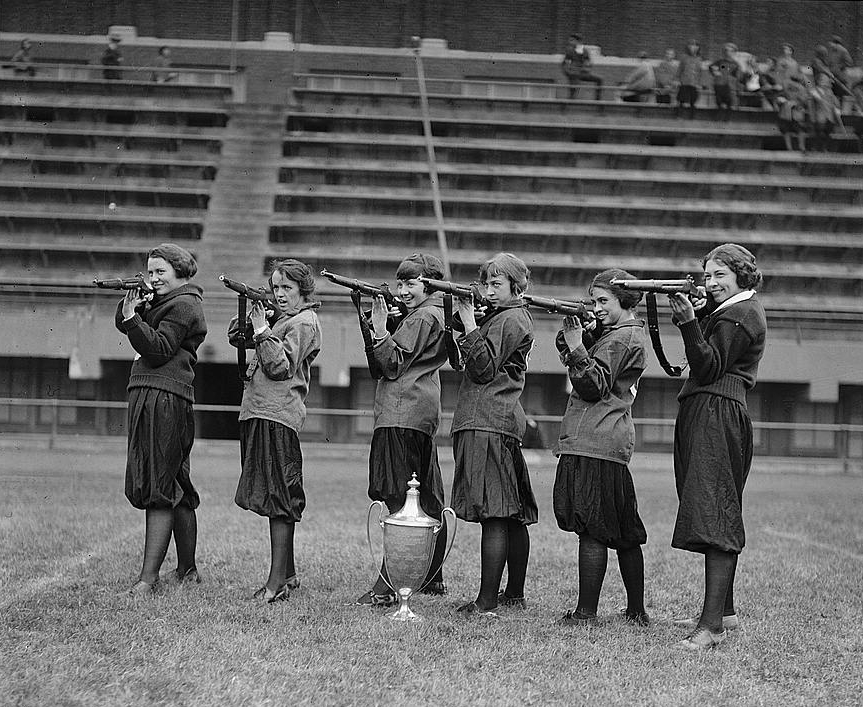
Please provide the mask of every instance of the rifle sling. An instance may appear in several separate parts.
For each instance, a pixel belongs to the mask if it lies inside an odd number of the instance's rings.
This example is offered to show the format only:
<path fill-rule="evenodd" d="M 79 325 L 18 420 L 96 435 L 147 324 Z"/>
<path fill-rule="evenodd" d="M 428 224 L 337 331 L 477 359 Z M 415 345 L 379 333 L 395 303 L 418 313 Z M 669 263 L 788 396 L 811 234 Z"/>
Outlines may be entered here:
<path fill-rule="evenodd" d="M 453 337 L 453 297 L 449 294 L 445 294 L 443 298 L 445 333 L 445 343 L 449 365 L 456 371 L 460 371 L 463 367 L 461 363 L 458 347 Z"/>
<path fill-rule="evenodd" d="M 683 370 L 683 366 L 676 366 L 671 364 L 666 357 L 661 343 L 658 319 L 658 314 L 656 296 L 654 292 L 648 292 L 646 296 L 648 329 L 651 342 L 659 363 L 663 369 L 669 376 L 676 377 L 680 377 Z"/>
<path fill-rule="evenodd" d="M 244 383 L 249 380 L 246 373 L 247 369 L 246 358 L 246 334 L 247 326 L 246 322 L 247 314 L 247 298 L 243 295 L 238 293 L 238 335 L 239 345 L 237 349 L 237 362 L 240 381 Z"/>
<path fill-rule="evenodd" d="M 365 353 L 370 374 L 376 380 L 380 379 L 383 374 L 379 364 L 375 358 L 373 353 L 374 343 L 373 335 L 361 307 L 361 293 L 357 290 L 351 290 L 350 297 L 356 309 L 357 313 L 360 331 L 363 339 Z"/>

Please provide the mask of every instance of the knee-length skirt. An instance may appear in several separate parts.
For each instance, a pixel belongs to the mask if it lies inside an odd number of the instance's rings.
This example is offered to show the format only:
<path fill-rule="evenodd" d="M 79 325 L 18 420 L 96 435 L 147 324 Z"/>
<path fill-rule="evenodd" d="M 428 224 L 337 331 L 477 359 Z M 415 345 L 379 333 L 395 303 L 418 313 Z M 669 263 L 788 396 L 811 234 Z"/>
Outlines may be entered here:
<path fill-rule="evenodd" d="M 464 430 L 453 434 L 453 450 L 455 461 L 455 471 L 452 490 L 451 504 L 458 518 L 471 522 L 479 522 L 492 518 L 510 518 L 519 521 L 525 525 L 536 523 L 538 519 L 538 509 L 531 486 L 529 474 L 518 440 L 507 435 L 479 430 Z"/>
<path fill-rule="evenodd" d="M 675 478 L 679 505 L 672 541 L 672 547 L 703 553 L 710 549 L 739 553 L 745 545 L 745 534 L 742 513 L 742 495 L 751 465 L 753 451 L 752 426 L 745 404 L 712 394 L 696 394 L 681 400 L 675 428 L 674 455 Z"/>
<path fill-rule="evenodd" d="M 639 514 L 636 493 L 631 474 L 626 465 L 612 461 L 568 454 L 563 454 L 559 460 L 553 490 L 553 507 L 558 526 L 563 530 L 589 536 L 613 549 L 626 549 L 647 543 L 647 533 Z"/>
<path fill-rule="evenodd" d="M 289 522 L 300 522 L 306 501 L 303 483 L 302 455 L 296 431 L 280 423 L 258 418 L 252 418 L 240 421 L 240 444 L 242 467 L 234 502 L 241 508 L 252 511 L 264 517 L 285 519 Z"/>
<path fill-rule="evenodd" d="M 424 512 L 430 516 L 440 520 L 444 504 L 444 492 L 436 445 L 432 437 L 418 430 L 398 427 L 383 427 L 374 430 L 369 457 L 369 481 L 368 494 L 370 499 L 384 502 L 390 512 L 395 512 L 404 505 L 409 482 L 415 472 L 419 483 L 420 505 Z"/>
<path fill-rule="evenodd" d="M 153 388 L 141 387 L 129 390 L 127 457 L 125 479 L 125 494 L 132 506 L 139 509 L 172 508 L 182 504 L 193 509 L 198 507 L 201 500 L 190 478 L 189 456 L 194 442 L 195 424 L 192 404 L 188 400 L 169 392 Z"/>

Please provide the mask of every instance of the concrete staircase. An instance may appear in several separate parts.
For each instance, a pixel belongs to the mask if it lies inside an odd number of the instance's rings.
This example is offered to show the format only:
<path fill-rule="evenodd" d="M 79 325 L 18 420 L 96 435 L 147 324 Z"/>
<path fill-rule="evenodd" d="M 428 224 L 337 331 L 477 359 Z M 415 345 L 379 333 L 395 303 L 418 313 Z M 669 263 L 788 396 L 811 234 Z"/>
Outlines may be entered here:
<path fill-rule="evenodd" d="M 199 251 L 200 283 L 212 291 L 214 278 L 221 273 L 257 286 L 263 285 L 264 258 L 268 248 L 268 234 L 278 176 L 278 165 L 285 126 L 285 109 L 277 106 L 244 104 L 234 106 L 224 136 L 219 168 L 210 194 L 209 207 L 204 221 L 203 234 Z"/>

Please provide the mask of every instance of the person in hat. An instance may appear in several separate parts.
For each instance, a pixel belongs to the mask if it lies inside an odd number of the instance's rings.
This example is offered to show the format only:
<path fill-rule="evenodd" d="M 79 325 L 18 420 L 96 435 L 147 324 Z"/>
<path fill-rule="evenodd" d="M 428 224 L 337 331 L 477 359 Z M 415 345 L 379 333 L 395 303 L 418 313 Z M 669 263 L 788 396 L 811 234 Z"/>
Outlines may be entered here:
<path fill-rule="evenodd" d="M 702 83 L 701 78 L 702 74 L 703 62 L 700 51 L 700 45 L 695 39 L 691 39 L 687 44 L 686 48 L 680 59 L 677 75 L 677 81 L 679 86 L 677 98 L 677 115 L 680 116 L 685 105 L 689 105 L 689 119 L 694 118 L 695 106 L 698 100 L 699 89 Z"/>
<path fill-rule="evenodd" d="M 595 100 L 601 100 L 603 82 L 602 78 L 592 73 L 593 62 L 589 49 L 584 45 L 582 36 L 578 34 L 571 34 L 564 55 L 562 69 L 569 83 L 569 99 L 577 98 L 579 85 L 585 82 L 595 84 Z"/>
<path fill-rule="evenodd" d="M 123 60 L 122 54 L 119 48 L 120 38 L 112 36 L 109 39 L 108 44 L 101 57 L 101 64 L 106 67 L 103 71 L 103 77 L 107 80 L 118 80 L 122 78 L 122 72 L 116 68 L 109 68 L 122 66 Z"/>

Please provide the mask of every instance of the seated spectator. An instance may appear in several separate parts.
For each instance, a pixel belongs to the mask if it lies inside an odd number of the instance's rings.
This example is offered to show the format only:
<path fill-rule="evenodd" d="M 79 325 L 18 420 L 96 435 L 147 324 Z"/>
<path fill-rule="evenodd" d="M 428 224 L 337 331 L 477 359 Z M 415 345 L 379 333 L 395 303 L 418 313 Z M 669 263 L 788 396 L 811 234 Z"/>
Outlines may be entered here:
<path fill-rule="evenodd" d="M 779 78 L 779 73 L 777 64 L 777 60 L 772 57 L 768 57 L 766 61 L 766 68 L 760 72 L 761 93 L 771 109 L 778 110 L 776 99 L 782 93 L 782 84 Z"/>
<path fill-rule="evenodd" d="M 839 98 L 840 102 L 844 96 L 850 95 L 848 89 L 848 77 L 847 72 L 854 64 L 850 54 L 839 36 L 833 35 L 828 43 L 827 62 L 829 68 L 833 75 L 832 88 L 835 95 Z"/>
<path fill-rule="evenodd" d="M 675 59 L 675 52 L 673 48 L 669 48 L 665 50 L 665 57 L 654 70 L 654 74 L 656 82 L 656 102 L 660 104 L 670 104 L 675 86 L 679 63 Z"/>
<path fill-rule="evenodd" d="M 36 70 L 34 66 L 30 51 L 31 47 L 31 41 L 26 38 L 21 41 L 19 48 L 12 57 L 10 61 L 15 75 L 27 74 L 32 77 L 36 75 Z"/>
<path fill-rule="evenodd" d="M 795 50 L 792 45 L 784 42 L 781 46 L 782 54 L 776 62 L 776 78 L 781 90 L 788 82 L 791 76 L 801 76 L 801 71 L 799 65 L 793 55 Z"/>
<path fill-rule="evenodd" d="M 108 44 L 101 58 L 101 64 L 105 67 L 119 67 L 123 62 L 123 58 L 119 48 L 119 38 L 114 37 L 110 37 Z M 103 71 L 103 77 L 107 80 L 118 80 L 122 78 L 122 72 L 114 68 L 105 68 Z"/>
<path fill-rule="evenodd" d="M 656 82 L 653 65 L 648 61 L 647 52 L 640 52 L 639 57 L 640 63 L 626 78 L 623 85 L 625 93 L 621 93 L 621 99 L 626 102 L 643 102 L 648 100 L 648 98 L 654 94 L 656 87 Z"/>
<path fill-rule="evenodd" d="M 736 107 L 737 97 L 736 87 L 738 82 L 739 68 L 736 58 L 737 47 L 732 43 L 726 43 L 723 48 L 723 57 L 709 65 L 709 70 L 713 79 L 715 99 L 720 116 L 729 119 L 731 111 Z"/>
<path fill-rule="evenodd" d="M 739 85 L 739 99 L 738 103 L 742 107 L 755 108 L 761 108 L 763 104 L 761 71 L 755 56 L 749 55 L 743 68 L 738 75 Z"/>
<path fill-rule="evenodd" d="M 699 42 L 692 38 L 687 45 L 686 50 L 680 59 L 677 77 L 677 81 L 679 86 L 677 100 L 678 100 L 677 115 L 679 116 L 685 104 L 689 104 L 689 119 L 694 118 L 695 108 L 698 98 L 698 92 L 701 85 L 702 61 Z"/>
<path fill-rule="evenodd" d="M 562 64 L 562 69 L 568 80 L 570 86 L 569 93 L 570 100 L 576 98 L 580 84 L 584 82 L 593 83 L 595 87 L 595 100 L 601 100 L 603 82 L 601 78 L 591 73 L 592 61 L 589 50 L 583 43 L 581 35 L 574 34 L 569 37 L 569 43 L 565 52 Z"/>
<path fill-rule="evenodd" d="M 821 75 L 827 75 L 831 81 L 831 85 L 834 78 L 828 62 L 828 53 L 827 48 L 823 45 L 819 45 L 815 47 L 813 59 L 812 58 L 811 67 L 813 75 L 813 83 L 818 86 Z"/>
<path fill-rule="evenodd" d="M 825 74 L 821 74 L 817 85 L 811 90 L 812 108 L 813 145 L 815 150 L 825 151 L 829 150 L 831 136 L 836 125 L 841 124 L 840 99 L 835 94 L 829 77 Z"/>
<path fill-rule="evenodd" d="M 153 65 L 157 68 L 150 77 L 153 82 L 161 83 L 173 81 L 177 79 L 178 73 L 170 70 L 172 65 L 171 62 L 171 52 L 170 48 L 166 46 L 161 46 Z"/>
<path fill-rule="evenodd" d="M 811 113 L 811 97 L 802 82 L 802 75 L 792 75 L 780 94 L 777 98 L 778 112 L 777 111 L 778 126 L 783 136 L 787 150 L 792 151 L 792 133 L 797 133 L 800 152 L 806 153 L 806 137 L 808 120 Z"/>

